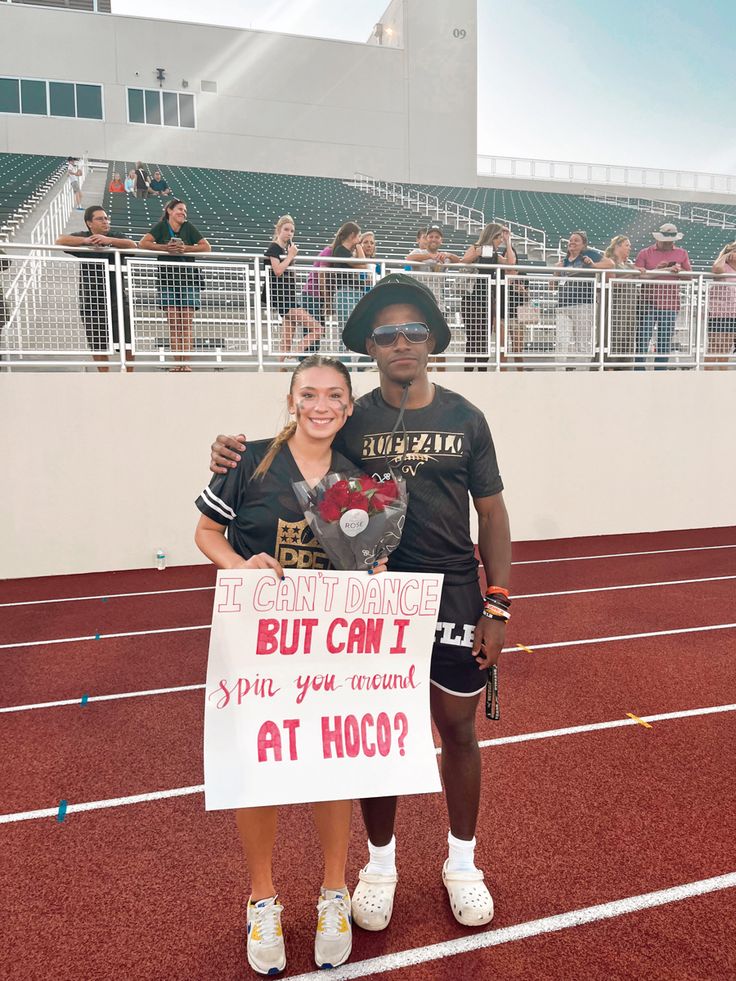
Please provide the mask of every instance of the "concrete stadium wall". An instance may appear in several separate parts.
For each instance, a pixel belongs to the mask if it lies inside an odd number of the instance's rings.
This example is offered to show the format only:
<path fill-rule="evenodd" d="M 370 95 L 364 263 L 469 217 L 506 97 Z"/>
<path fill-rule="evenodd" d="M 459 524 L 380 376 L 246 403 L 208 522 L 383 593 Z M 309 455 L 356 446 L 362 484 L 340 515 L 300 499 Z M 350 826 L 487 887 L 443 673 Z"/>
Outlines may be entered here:
<path fill-rule="evenodd" d="M 0 151 L 67 155 L 86 153 L 99 158 L 348 178 L 357 170 L 385 179 L 473 184 L 476 173 L 476 0 L 453 0 L 452 13 L 416 0 L 404 0 L 402 48 L 138 18 L 0 4 L 0 35 L 3 39 L 2 75 L 103 84 L 104 121 L 0 114 Z M 164 89 L 195 94 L 197 129 L 128 124 L 126 86 L 156 89 L 155 68 L 166 68 Z M 202 80 L 217 82 L 217 94 L 201 91 Z M 458 25 L 466 34 L 461 41 L 454 35 Z M 70 59 L 70 43 L 77 55 Z"/>
<path fill-rule="evenodd" d="M 273 435 L 283 421 L 288 375 L 239 373 L 148 374 L 38 373 L 4 373 L 0 387 L 0 454 L 8 470 L 0 495 L 0 513 L 5 515 L 0 564 L 0 578 L 151 567 L 157 547 L 165 548 L 170 565 L 202 562 L 192 540 L 197 513 L 192 502 L 208 479 L 209 445 L 216 433 L 245 431 L 252 439 Z M 483 409 L 494 433 L 515 541 L 736 524 L 736 458 L 718 434 L 736 418 L 736 389 L 731 372 L 539 372 L 500 374 L 443 373 L 435 380 L 460 391 Z M 360 395 L 377 384 L 374 372 L 353 376 Z"/>

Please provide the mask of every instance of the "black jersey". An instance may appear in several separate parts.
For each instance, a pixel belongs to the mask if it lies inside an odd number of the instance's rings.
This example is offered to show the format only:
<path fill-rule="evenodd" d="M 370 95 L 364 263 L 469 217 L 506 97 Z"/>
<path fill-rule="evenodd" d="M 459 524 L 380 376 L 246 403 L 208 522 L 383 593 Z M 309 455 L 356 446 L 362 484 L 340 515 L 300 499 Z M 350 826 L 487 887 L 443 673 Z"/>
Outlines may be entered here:
<path fill-rule="evenodd" d="M 469 519 L 469 494 L 476 498 L 491 496 L 503 491 L 492 436 L 482 412 L 457 393 L 436 385 L 433 401 L 425 408 L 405 410 L 406 446 L 403 431 L 390 435 L 398 416 L 397 408 L 387 405 L 378 388 L 357 400 L 353 414 L 338 435 L 334 445 L 365 472 L 380 477 L 388 475 L 392 466 L 406 478 L 409 504 L 400 547 L 390 556 L 389 567 L 393 571 L 443 572 L 448 582 L 457 583 L 471 581 L 476 577 L 478 564 L 470 534 Z"/>
<path fill-rule="evenodd" d="M 282 446 L 264 477 L 252 477 L 271 444 L 271 439 L 249 442 L 239 464 L 223 475 L 215 475 L 196 501 L 197 508 L 213 521 L 226 526 L 229 543 L 238 554 L 247 559 L 261 552 L 274 556 L 283 567 L 305 569 L 322 569 L 330 567 L 327 557 L 312 534 L 292 489 L 292 483 L 304 480 L 287 444 Z M 333 449 L 330 470 L 354 472 L 355 466 Z"/>

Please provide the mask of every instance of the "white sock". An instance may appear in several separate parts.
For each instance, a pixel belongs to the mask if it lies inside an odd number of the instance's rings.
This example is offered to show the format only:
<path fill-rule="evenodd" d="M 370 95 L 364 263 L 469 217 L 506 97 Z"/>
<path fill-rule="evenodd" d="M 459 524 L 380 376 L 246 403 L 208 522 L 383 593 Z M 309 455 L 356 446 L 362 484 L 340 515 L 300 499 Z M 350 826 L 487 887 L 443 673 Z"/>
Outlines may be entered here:
<path fill-rule="evenodd" d="M 464 872 L 475 871 L 474 854 L 476 843 L 475 836 L 470 840 L 464 840 L 454 837 L 451 832 L 448 832 L 448 841 L 449 851 L 448 856 L 447 871 L 456 872 Z"/>
<path fill-rule="evenodd" d="M 376 846 L 368 839 L 369 861 L 365 871 L 371 874 L 381 874 L 388 875 L 396 873 L 395 857 L 396 847 L 396 843 L 395 836 L 392 836 L 391 842 L 383 846 Z"/>

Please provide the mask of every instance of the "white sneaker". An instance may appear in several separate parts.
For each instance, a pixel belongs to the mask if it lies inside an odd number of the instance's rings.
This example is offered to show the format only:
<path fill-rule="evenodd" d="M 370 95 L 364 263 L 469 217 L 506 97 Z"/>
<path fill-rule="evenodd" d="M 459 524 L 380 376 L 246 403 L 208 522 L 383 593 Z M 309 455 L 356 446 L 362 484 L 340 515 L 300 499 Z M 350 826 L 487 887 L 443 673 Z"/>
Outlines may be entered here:
<path fill-rule="evenodd" d="M 354 891 L 352 901 L 352 913 L 355 923 L 363 929 L 371 931 L 379 931 L 385 929 L 389 924 L 393 910 L 394 898 L 398 876 L 396 872 L 388 874 L 366 872 L 367 867 L 359 871 L 359 882 Z"/>
<path fill-rule="evenodd" d="M 448 860 L 443 865 L 442 878 L 447 890 L 453 914 L 458 922 L 466 926 L 480 926 L 488 923 L 493 919 L 494 909 L 492 897 L 484 882 L 484 873 L 480 870 L 453 872 L 447 870 Z"/>
<path fill-rule="evenodd" d="M 345 963 L 351 953 L 352 939 L 351 899 L 347 890 L 327 890 L 322 887 L 317 905 L 318 917 L 314 948 L 314 955 L 317 966 L 322 969 L 333 968 Z"/>
<path fill-rule="evenodd" d="M 285 949 L 281 921 L 282 906 L 276 896 L 253 903 L 249 901 L 247 909 L 247 955 L 248 961 L 253 970 L 264 975 L 275 975 L 283 971 L 286 965 Z"/>

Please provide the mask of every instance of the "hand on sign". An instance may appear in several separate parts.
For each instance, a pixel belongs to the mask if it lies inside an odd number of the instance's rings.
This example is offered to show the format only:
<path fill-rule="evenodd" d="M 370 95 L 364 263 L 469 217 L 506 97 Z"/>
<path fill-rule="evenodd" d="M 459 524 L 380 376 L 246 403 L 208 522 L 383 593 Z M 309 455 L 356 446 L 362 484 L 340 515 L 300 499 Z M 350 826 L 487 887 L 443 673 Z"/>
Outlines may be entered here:
<path fill-rule="evenodd" d="M 480 670 L 487 670 L 492 664 L 497 664 L 505 639 L 505 623 L 481 615 L 475 629 L 473 648 L 472 653 L 478 664 Z"/>
<path fill-rule="evenodd" d="M 372 568 L 373 575 L 388 571 L 387 570 L 387 563 L 389 557 L 385 556 L 378 560 L 376 566 Z"/>
<path fill-rule="evenodd" d="M 210 470 L 215 473 L 224 474 L 230 469 L 234 468 L 240 460 L 240 453 L 246 452 L 246 437 L 242 434 L 231 436 L 219 434 L 211 447 Z"/>

